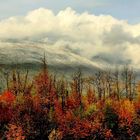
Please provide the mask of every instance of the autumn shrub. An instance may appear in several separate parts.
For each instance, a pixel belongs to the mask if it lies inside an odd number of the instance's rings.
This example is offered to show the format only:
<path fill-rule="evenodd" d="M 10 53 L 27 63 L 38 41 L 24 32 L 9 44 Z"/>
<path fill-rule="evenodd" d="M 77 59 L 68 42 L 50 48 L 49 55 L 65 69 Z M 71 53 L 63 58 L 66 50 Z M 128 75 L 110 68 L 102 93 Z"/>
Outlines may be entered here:
<path fill-rule="evenodd" d="M 0 136 L 1 138 L 4 134 L 5 129 L 6 131 L 6 125 L 8 125 L 8 124 L 11 120 L 11 119 L 14 115 L 14 105 L 15 97 L 11 92 L 7 91 L 5 91 L 0 97 Z"/>
<path fill-rule="evenodd" d="M 8 129 L 5 134 L 6 135 L 6 139 L 9 140 L 25 140 L 25 138 L 23 130 L 21 126 L 17 126 L 13 124 L 10 124 L 6 127 L 9 127 L 6 129 Z"/>
<path fill-rule="evenodd" d="M 24 129 L 25 135 L 28 140 L 39 139 L 45 139 L 49 134 L 54 126 L 53 127 L 54 123 L 49 120 L 49 111 L 47 107 L 45 102 L 38 97 L 32 96 L 26 96 L 24 100 L 24 104 L 18 105 L 16 114 L 15 119 L 11 119 L 18 124 L 21 124 L 22 128 Z"/>
<path fill-rule="evenodd" d="M 133 130 L 133 126 L 135 122 L 136 116 L 135 108 L 134 107 L 134 103 L 131 101 L 127 99 L 124 99 L 120 101 L 118 105 L 119 107 L 118 111 L 119 121 L 119 137 L 122 138 L 120 137 L 124 138 L 126 137 L 133 138 L 134 140 L 135 136 L 135 132 Z"/>

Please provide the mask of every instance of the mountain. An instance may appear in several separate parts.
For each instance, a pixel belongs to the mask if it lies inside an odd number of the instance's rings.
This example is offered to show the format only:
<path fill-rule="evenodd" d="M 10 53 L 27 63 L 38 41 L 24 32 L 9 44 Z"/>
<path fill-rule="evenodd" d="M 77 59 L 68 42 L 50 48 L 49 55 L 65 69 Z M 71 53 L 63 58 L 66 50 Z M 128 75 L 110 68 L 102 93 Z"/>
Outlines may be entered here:
<path fill-rule="evenodd" d="M 1 67 L 11 67 L 9 68 L 17 67 L 17 66 L 21 68 L 36 69 L 36 70 L 40 68 L 41 66 L 42 61 L 41 61 L 45 54 L 47 61 L 49 67 L 52 72 L 58 73 L 56 72 L 63 74 L 68 73 L 72 73 L 78 69 L 79 68 L 88 74 L 100 69 L 102 69 L 102 66 L 95 62 L 73 51 L 73 50 L 66 46 L 67 47 L 56 47 L 46 44 L 32 43 L 4 43 L 4 46 L 0 46 L 0 63 Z"/>

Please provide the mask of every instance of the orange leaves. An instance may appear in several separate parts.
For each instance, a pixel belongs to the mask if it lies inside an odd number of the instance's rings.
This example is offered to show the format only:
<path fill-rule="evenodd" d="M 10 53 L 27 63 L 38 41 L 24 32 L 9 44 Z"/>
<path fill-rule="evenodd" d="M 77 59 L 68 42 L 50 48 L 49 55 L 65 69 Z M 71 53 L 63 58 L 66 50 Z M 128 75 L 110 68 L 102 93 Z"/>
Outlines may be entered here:
<path fill-rule="evenodd" d="M 13 108 L 12 107 L 15 100 L 15 97 L 11 92 L 7 91 L 8 92 L 4 92 L 0 97 L 0 122 L 6 122 L 10 121 L 12 116 L 13 116 Z"/>
<path fill-rule="evenodd" d="M 49 90 L 50 79 L 49 78 L 48 73 L 43 74 L 45 73 L 41 73 L 36 77 L 35 82 L 35 84 L 37 92 L 43 96 L 46 96 Z"/>
<path fill-rule="evenodd" d="M 44 71 L 36 77 L 35 81 L 31 89 L 26 92 L 20 90 L 21 94 L 15 95 L 9 91 L 4 92 L 0 97 L 0 130 L 2 126 L 2 129 L 5 139 L 10 140 L 24 140 L 26 135 L 26 139 L 47 139 L 49 135 L 50 139 L 54 138 L 58 139 L 103 139 L 107 140 L 112 139 L 127 139 L 127 136 L 137 135 L 138 137 L 140 126 L 140 119 L 138 118 L 140 114 L 140 100 L 136 101 L 131 101 L 127 99 L 123 98 L 119 98 L 105 97 L 101 99 L 96 98 L 97 94 L 92 91 L 90 87 L 85 92 L 85 88 L 81 86 L 81 78 L 76 77 L 75 81 L 71 88 L 69 84 L 65 84 L 65 82 L 59 83 L 54 77 L 49 75 L 48 71 L 44 70 Z M 4 129 L 8 125 L 7 131 Z M 1 130 L 0 132 L 0 138 L 1 136 Z M 136 112 L 137 114 L 138 117 L 136 117 Z"/>
<path fill-rule="evenodd" d="M 110 129 L 106 129 L 104 133 L 105 139 L 108 140 L 113 138 L 113 135 Z"/>
<path fill-rule="evenodd" d="M 76 118 L 74 122 L 72 127 L 71 128 L 69 133 L 73 135 L 74 138 L 84 138 L 90 135 L 91 134 L 92 126 L 90 122 L 86 120 L 82 120 L 78 118 Z"/>
<path fill-rule="evenodd" d="M 25 140 L 25 136 L 23 135 L 23 131 L 21 127 L 19 126 L 17 126 L 13 124 L 9 124 L 8 129 L 7 133 L 6 131 L 6 136 L 7 140 L 13 140 L 11 139 L 16 140 Z"/>
<path fill-rule="evenodd" d="M 91 89 L 92 88 L 89 88 L 86 95 L 84 96 L 83 96 L 82 100 L 85 108 L 87 111 L 90 107 L 91 109 L 91 105 L 92 107 L 96 102 L 96 97 L 94 93 Z"/>
<path fill-rule="evenodd" d="M 88 104 L 91 104 L 95 102 L 96 100 L 95 94 L 94 93 L 91 89 L 90 87 L 87 93 L 87 98 Z"/>
<path fill-rule="evenodd" d="M 120 124 L 122 127 L 125 126 L 130 126 L 135 116 L 135 110 L 133 102 L 132 102 L 128 100 L 124 100 L 122 101 L 121 101 L 119 110 L 118 111 L 119 118 L 120 120 Z"/>
<path fill-rule="evenodd" d="M 118 101 L 119 100 L 114 100 L 110 98 L 106 100 L 106 105 L 112 107 L 115 112 L 118 116 L 120 123 L 120 124 L 122 127 L 125 126 L 130 126 L 134 119 L 136 114 L 135 105 L 134 107 L 134 102 L 133 102 L 128 99 L 122 99 Z"/>
<path fill-rule="evenodd" d="M 0 97 L 0 102 L 4 102 L 3 103 L 11 105 L 15 100 L 15 97 L 13 93 L 9 91 L 7 91 L 3 93 Z"/>
<path fill-rule="evenodd" d="M 63 124 L 71 121 L 72 120 L 74 116 L 73 115 L 72 110 L 66 110 L 65 112 L 63 111 L 61 106 L 60 103 L 61 102 L 55 102 L 55 116 L 58 123 L 63 125 Z"/>
<path fill-rule="evenodd" d="M 39 111 L 41 107 L 41 101 L 40 96 L 36 95 L 33 97 L 33 105 L 35 109 Z"/>
<path fill-rule="evenodd" d="M 74 138 L 83 138 L 89 135 L 90 135 L 90 131 L 92 130 L 91 124 L 88 120 L 84 119 L 80 119 L 79 117 L 74 115 L 74 111 L 76 111 L 73 109 L 77 109 L 75 107 L 79 105 L 77 104 L 76 103 L 76 102 L 74 98 L 69 98 L 69 100 L 67 102 L 67 110 L 65 111 L 63 111 L 61 106 L 60 103 L 61 102 L 56 102 L 55 105 L 55 114 L 59 129 L 59 131 L 61 131 L 62 132 L 64 137 L 70 135 Z"/>
<path fill-rule="evenodd" d="M 67 109 L 72 109 L 70 110 L 75 109 L 80 106 L 80 100 L 81 100 L 78 95 L 78 94 L 74 92 L 75 93 L 73 93 L 68 97 L 67 102 Z"/>

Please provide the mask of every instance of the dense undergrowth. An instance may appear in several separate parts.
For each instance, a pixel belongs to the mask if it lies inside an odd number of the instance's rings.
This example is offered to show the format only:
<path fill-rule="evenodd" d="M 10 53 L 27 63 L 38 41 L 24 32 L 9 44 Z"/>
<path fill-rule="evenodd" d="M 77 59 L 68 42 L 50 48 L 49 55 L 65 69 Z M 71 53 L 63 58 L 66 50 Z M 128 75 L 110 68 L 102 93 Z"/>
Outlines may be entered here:
<path fill-rule="evenodd" d="M 48 73 L 45 62 L 43 69 L 32 81 L 28 81 L 28 72 L 24 77 L 19 75 L 19 73 L 13 72 L 12 77 L 12 81 L 9 82 L 7 89 L 1 94 L 0 99 L 0 140 L 48 140 L 46 139 L 54 140 L 77 140 L 81 139 L 94 140 L 131 140 L 140 139 L 140 99 L 138 94 L 139 92 L 136 87 L 132 81 L 132 76 L 130 80 L 130 71 L 127 71 L 128 75 L 127 79 L 119 81 L 119 80 L 112 81 L 113 78 L 102 78 L 101 80 L 101 75 L 97 74 L 95 79 L 96 84 L 90 83 L 88 78 L 83 80 L 80 71 L 76 74 L 71 82 L 67 82 L 64 79 L 58 80 L 53 76 Z M 123 90 L 123 94 L 121 94 L 121 90 Z"/>

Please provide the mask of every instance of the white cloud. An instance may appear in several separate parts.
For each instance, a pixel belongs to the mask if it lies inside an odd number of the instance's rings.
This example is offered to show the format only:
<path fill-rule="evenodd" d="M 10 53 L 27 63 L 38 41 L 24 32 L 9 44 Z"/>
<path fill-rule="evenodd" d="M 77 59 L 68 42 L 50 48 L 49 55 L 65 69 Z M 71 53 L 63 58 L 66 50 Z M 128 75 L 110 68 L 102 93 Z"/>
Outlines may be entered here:
<path fill-rule="evenodd" d="M 109 15 L 103 15 L 97 16 L 87 13 L 87 12 L 80 14 L 70 8 L 61 11 L 55 14 L 50 10 L 41 8 L 30 12 L 26 16 L 18 17 L 11 17 L 7 19 L 0 21 L 0 38 L 1 42 L 5 43 L 9 42 L 13 46 L 17 43 L 21 43 L 24 45 L 25 41 L 30 48 L 30 44 L 33 43 L 41 46 L 41 44 L 48 49 L 48 46 L 55 48 L 58 52 L 58 50 L 69 51 L 76 55 L 81 57 L 89 61 L 99 61 L 98 57 L 107 63 L 115 64 L 122 64 L 119 62 L 128 63 L 128 62 L 136 68 L 140 68 L 140 24 L 133 25 L 129 24 L 125 21 L 116 19 Z M 0 48 L 2 47 L 0 44 Z"/>

